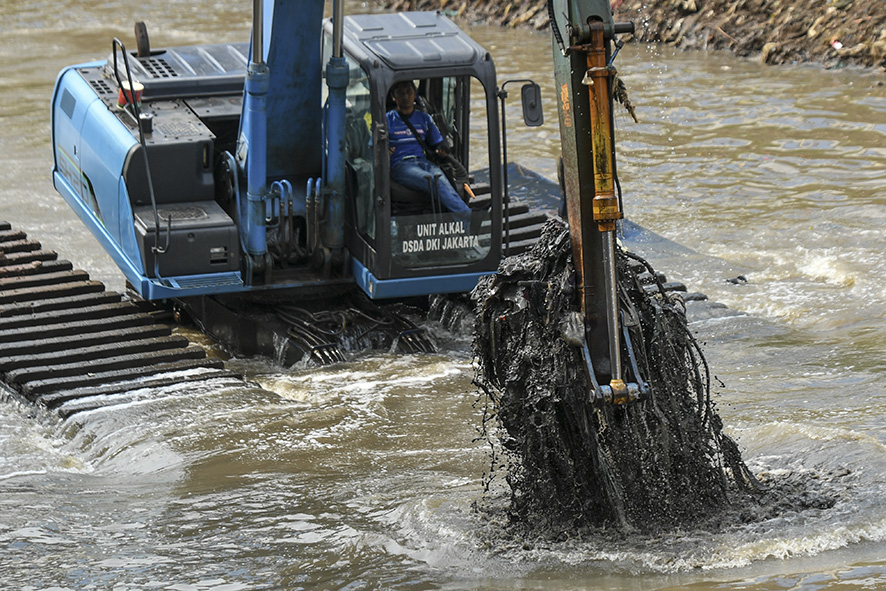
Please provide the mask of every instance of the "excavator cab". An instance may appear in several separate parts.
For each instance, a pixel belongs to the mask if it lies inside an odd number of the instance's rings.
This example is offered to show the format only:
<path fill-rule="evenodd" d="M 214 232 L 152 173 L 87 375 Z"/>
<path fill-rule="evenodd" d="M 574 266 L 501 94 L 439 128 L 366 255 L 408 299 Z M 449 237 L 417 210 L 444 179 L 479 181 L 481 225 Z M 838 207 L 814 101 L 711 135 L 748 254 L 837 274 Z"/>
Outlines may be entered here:
<path fill-rule="evenodd" d="M 502 184 L 495 70 L 490 55 L 448 19 L 437 13 L 398 13 L 401 23 L 371 15 L 348 16 L 344 18 L 342 54 L 349 70 L 345 101 L 345 238 L 357 284 L 374 299 L 472 290 L 479 277 L 496 270 L 501 254 L 502 218 Z M 390 145 L 385 113 L 394 108 L 390 90 L 396 83 L 409 80 L 416 86 L 415 108 L 429 114 L 442 134 L 448 152 L 465 170 L 453 184 L 470 208 L 469 214 L 455 215 L 443 206 L 433 184 L 425 191 L 410 189 L 390 179 Z M 332 53 L 332 22 L 325 22 L 323 61 Z M 483 182 L 477 181 L 481 170 Z"/>

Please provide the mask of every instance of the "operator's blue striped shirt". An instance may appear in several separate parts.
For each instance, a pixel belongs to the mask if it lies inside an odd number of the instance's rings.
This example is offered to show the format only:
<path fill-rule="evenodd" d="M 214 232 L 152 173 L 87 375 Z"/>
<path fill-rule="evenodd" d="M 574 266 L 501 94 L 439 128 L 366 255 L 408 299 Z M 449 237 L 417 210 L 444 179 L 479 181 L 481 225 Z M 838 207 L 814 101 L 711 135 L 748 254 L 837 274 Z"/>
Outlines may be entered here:
<path fill-rule="evenodd" d="M 404 122 L 400 113 L 395 109 L 388 112 L 386 116 L 387 120 L 389 140 L 389 145 L 395 149 L 390 158 L 390 164 L 392 165 L 406 157 L 425 157 L 422 147 L 409 128 Z M 429 147 L 433 148 L 443 141 L 442 136 L 430 116 L 425 112 L 415 109 L 409 119 L 416 131 Z"/>

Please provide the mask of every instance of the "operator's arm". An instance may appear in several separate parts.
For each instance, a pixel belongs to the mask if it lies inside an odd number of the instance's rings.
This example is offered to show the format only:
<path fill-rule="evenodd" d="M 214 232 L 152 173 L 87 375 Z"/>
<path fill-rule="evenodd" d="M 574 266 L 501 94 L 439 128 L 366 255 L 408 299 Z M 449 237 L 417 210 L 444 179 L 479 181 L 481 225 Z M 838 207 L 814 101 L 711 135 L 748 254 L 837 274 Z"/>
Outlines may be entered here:
<path fill-rule="evenodd" d="M 423 118 L 425 122 L 426 135 L 425 136 L 427 144 L 438 154 L 447 154 L 447 146 L 445 141 L 430 115 L 426 113 L 423 113 Z"/>

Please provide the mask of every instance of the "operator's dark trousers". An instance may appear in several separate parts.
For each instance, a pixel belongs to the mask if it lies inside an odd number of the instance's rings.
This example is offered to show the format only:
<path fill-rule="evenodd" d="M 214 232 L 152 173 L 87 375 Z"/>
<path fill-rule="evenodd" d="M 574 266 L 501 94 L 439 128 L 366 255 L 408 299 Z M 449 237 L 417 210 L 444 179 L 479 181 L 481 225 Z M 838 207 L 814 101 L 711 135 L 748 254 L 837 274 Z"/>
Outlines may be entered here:
<path fill-rule="evenodd" d="M 470 217 L 470 209 L 458 194 L 440 168 L 425 158 L 409 156 L 394 163 L 391 167 L 391 179 L 413 190 L 427 193 L 434 181 L 434 177 L 438 175 L 437 191 L 442 205 L 460 221 L 467 221 Z"/>

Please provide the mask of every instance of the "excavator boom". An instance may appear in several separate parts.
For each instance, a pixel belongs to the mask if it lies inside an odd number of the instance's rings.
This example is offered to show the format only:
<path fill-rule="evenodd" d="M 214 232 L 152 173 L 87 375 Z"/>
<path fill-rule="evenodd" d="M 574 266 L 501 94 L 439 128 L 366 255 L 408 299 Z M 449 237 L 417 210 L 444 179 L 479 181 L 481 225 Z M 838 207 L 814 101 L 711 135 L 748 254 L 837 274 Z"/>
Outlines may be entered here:
<path fill-rule="evenodd" d="M 589 381 L 597 399 L 620 403 L 637 398 L 644 387 L 638 376 L 627 382 L 622 362 L 623 344 L 617 289 L 616 248 L 617 221 L 624 216 L 617 188 L 612 110 L 612 83 L 614 75 L 612 44 L 617 34 L 633 32 L 633 23 L 614 24 L 607 0 L 549 0 L 548 5 L 554 39 L 554 66 L 558 98 L 567 210 L 584 332 L 579 339 L 587 365 Z"/>

